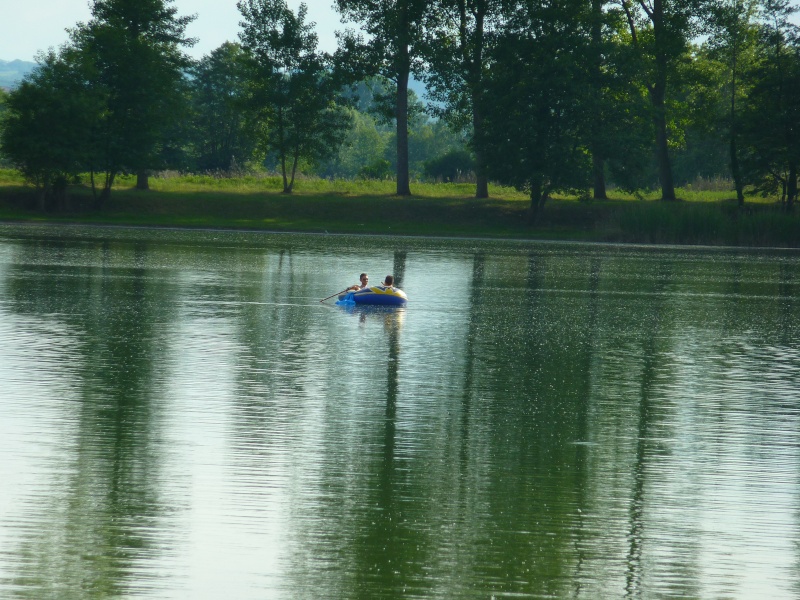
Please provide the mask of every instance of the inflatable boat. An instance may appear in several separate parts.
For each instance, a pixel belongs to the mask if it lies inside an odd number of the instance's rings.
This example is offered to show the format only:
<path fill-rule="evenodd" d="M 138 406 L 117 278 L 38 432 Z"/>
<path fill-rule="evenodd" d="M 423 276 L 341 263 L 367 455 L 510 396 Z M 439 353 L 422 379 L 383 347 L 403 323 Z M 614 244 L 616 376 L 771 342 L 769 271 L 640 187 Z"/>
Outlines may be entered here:
<path fill-rule="evenodd" d="M 398 288 L 381 286 L 374 286 L 340 295 L 336 304 L 345 306 L 352 305 L 371 305 L 394 306 L 405 306 L 408 300 L 406 294 Z"/>

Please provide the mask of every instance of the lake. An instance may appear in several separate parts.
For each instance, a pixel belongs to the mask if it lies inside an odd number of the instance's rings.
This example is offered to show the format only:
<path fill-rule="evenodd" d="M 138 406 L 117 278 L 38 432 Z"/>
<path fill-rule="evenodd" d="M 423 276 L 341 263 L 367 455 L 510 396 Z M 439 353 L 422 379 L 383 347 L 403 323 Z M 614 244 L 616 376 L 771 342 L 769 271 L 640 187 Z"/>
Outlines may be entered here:
<path fill-rule="evenodd" d="M 800 251 L 621 246 L 411 238 L 5 225 L 0 226 L 0 598 L 254 598 L 345 599 L 412 598 L 800 598 Z M 356 282 L 364 270 L 376 284 L 391 272 L 410 298 L 406 309 L 344 308 L 320 300 Z"/>

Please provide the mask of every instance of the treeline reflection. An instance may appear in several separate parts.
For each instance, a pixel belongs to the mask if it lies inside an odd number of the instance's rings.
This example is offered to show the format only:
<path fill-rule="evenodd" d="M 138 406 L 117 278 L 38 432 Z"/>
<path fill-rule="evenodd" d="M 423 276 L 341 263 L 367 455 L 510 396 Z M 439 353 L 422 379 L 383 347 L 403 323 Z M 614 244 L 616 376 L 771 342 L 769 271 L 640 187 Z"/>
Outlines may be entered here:
<path fill-rule="evenodd" d="M 155 596 L 171 589 L 209 595 L 224 580 L 240 598 L 271 590 L 302 597 L 471 597 L 493 595 L 580 597 L 701 596 L 760 584 L 780 594 L 798 585 L 798 500 L 796 431 L 800 423 L 799 260 L 781 255 L 641 250 L 587 246 L 520 246 L 472 242 L 438 245 L 423 241 L 365 242 L 349 255 L 326 249 L 327 242 L 289 238 L 247 244 L 165 243 L 111 238 L 102 240 L 8 239 L 0 284 L 0 313 L 18 339 L 46 338 L 50 357 L 41 368 L 57 374 L 59 395 L 35 400 L 59 411 L 59 423 L 41 423 L 42 444 L 58 439 L 37 469 L 47 477 L 40 492 L 23 497 L 24 534 L 0 565 L 17 594 L 74 597 Z M 339 286 L 340 269 L 371 263 L 394 273 L 412 298 L 407 310 L 349 311 L 317 302 Z M 11 393 L 21 403 L 36 373 L 34 365 Z"/>

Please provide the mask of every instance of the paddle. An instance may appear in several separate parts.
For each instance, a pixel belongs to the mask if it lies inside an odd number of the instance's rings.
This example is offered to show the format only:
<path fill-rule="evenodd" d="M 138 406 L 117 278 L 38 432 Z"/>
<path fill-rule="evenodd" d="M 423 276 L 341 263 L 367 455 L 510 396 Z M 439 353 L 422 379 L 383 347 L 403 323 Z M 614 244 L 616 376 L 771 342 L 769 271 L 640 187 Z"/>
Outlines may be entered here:
<path fill-rule="evenodd" d="M 346 289 L 331 295 L 321 300 L 320 301 L 320 302 L 324 302 L 324 301 L 329 299 L 340 294 L 347 292 L 350 288 L 346 288 Z"/>

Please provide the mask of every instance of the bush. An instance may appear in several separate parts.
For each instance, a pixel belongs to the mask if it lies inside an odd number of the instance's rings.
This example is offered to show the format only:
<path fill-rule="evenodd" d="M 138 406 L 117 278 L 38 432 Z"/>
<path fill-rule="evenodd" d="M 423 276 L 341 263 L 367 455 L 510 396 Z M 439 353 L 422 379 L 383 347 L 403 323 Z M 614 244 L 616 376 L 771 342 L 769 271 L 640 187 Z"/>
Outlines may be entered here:
<path fill-rule="evenodd" d="M 363 167 L 359 170 L 358 177 L 362 179 L 372 179 L 383 180 L 391 178 L 393 174 L 391 163 L 385 159 L 377 159 L 368 165 Z"/>
<path fill-rule="evenodd" d="M 462 178 L 474 170 L 474 161 L 470 153 L 465 150 L 452 150 L 445 154 L 432 160 L 424 162 L 424 172 L 427 177 L 435 181 L 454 182 Z"/>

